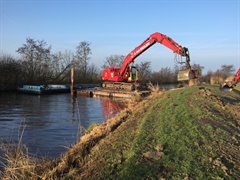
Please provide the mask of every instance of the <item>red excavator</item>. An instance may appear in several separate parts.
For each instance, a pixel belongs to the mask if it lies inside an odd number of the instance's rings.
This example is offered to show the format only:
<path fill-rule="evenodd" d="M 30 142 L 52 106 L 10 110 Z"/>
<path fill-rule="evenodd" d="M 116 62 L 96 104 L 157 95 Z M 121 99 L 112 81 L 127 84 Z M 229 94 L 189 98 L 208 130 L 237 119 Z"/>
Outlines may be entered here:
<path fill-rule="evenodd" d="M 181 63 L 185 63 L 185 67 L 184 70 L 179 71 L 178 76 L 178 81 L 184 81 L 193 79 L 197 79 L 197 73 L 196 71 L 191 69 L 190 62 L 190 57 L 188 49 L 189 48 L 183 47 L 174 41 L 174 40 L 167 36 L 163 34 L 156 32 L 152 34 L 137 47 L 126 56 L 120 68 L 116 68 L 112 66 L 112 67 L 104 69 L 102 73 L 102 78 L 104 81 L 102 85 L 105 88 L 110 88 L 122 90 L 135 90 L 136 88 L 136 83 L 134 83 L 138 81 L 138 72 L 135 66 L 130 66 L 131 62 L 132 64 L 136 58 L 157 42 L 165 46 L 170 49 L 175 53 L 181 56 L 181 57 L 185 57 L 185 62 L 178 62 Z"/>
<path fill-rule="evenodd" d="M 239 81 L 240 83 L 240 67 L 237 72 L 234 76 L 230 76 L 225 79 L 225 81 L 221 84 L 221 88 L 230 88 L 230 89 L 234 88 L 237 84 Z"/>

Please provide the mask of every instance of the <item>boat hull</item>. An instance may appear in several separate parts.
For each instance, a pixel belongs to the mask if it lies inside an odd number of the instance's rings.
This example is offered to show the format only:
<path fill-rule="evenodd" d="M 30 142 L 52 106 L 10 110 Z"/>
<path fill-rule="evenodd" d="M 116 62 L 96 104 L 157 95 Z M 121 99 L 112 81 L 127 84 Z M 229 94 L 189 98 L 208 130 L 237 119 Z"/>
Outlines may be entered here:
<path fill-rule="evenodd" d="M 18 88 L 18 91 L 22 93 L 31 94 L 41 95 L 42 94 L 52 94 L 65 93 L 69 93 L 70 91 L 70 90 L 69 86 L 65 85 L 25 85 L 22 87 Z"/>

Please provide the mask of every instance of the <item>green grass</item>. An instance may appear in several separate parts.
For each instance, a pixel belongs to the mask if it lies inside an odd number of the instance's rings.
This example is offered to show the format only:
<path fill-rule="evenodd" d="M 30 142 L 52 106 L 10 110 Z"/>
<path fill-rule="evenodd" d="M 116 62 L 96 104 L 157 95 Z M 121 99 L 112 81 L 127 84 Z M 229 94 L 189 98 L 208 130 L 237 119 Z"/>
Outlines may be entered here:
<path fill-rule="evenodd" d="M 119 177 L 125 179 L 160 178 L 158 177 L 183 179 L 187 177 L 203 179 L 209 179 L 228 178 L 229 176 L 222 169 L 223 165 L 213 166 L 212 161 L 219 158 L 218 147 L 222 140 L 223 142 L 232 137 L 227 132 L 220 128 L 217 128 L 208 123 L 201 123 L 201 119 L 208 120 L 209 118 L 213 121 L 220 121 L 223 119 L 222 114 L 216 114 L 207 108 L 211 107 L 220 108 L 217 102 L 208 100 L 203 96 L 199 96 L 198 92 L 202 89 L 211 92 L 211 97 L 217 97 L 222 92 L 219 92 L 218 88 L 213 86 L 214 87 L 194 87 L 165 93 L 152 102 L 150 107 L 146 111 L 142 117 L 138 121 L 136 133 L 130 139 L 134 139 L 128 149 L 124 151 L 124 159 L 126 160 L 117 167 L 117 173 L 111 176 L 114 178 Z M 154 150 L 158 146 L 162 146 L 164 155 L 160 160 L 148 159 L 144 158 L 143 153 Z M 108 166 L 104 171 L 104 177 L 107 178 L 113 170 L 111 166 Z M 234 169 L 230 171 L 236 175 L 237 171 L 238 170 Z M 114 152 L 111 158 L 111 162 L 114 158 Z M 111 145 L 116 147 L 115 141 Z M 230 92 L 227 92 L 225 96 L 227 97 Z M 124 139 L 130 137 L 126 136 Z"/>
<path fill-rule="evenodd" d="M 236 90 L 240 91 L 240 84 L 239 82 L 235 88 Z"/>
<path fill-rule="evenodd" d="M 122 173 L 123 177 L 133 178 L 140 177 L 158 177 L 156 176 L 183 178 L 188 177 L 211 178 L 208 176 L 213 176 L 224 175 L 219 171 L 213 170 L 211 166 L 208 166 L 209 156 L 213 156 L 215 154 L 208 154 L 214 150 L 206 145 L 210 143 L 208 138 L 203 136 L 203 129 L 196 123 L 196 119 L 193 118 L 193 114 L 197 115 L 201 115 L 201 111 L 197 108 L 197 110 L 189 106 L 191 95 L 195 89 L 191 89 L 178 91 L 165 94 L 164 97 L 158 98 L 152 107 L 151 107 L 143 118 L 135 141 L 129 153 L 130 155 L 128 161 L 125 166 Z M 142 158 L 142 154 L 153 149 L 158 145 L 163 146 L 163 151 L 164 155 L 162 161 L 150 161 Z M 205 174 L 206 171 L 210 171 L 209 175 Z M 209 131 L 211 131 L 210 127 Z"/>

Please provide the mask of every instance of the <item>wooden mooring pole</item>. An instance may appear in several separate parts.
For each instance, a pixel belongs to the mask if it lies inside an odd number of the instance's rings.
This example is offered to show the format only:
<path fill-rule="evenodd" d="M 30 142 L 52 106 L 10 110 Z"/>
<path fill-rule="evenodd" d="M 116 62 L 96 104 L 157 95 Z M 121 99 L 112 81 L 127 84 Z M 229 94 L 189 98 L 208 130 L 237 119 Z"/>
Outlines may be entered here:
<path fill-rule="evenodd" d="M 75 66 L 71 65 L 71 81 L 70 90 L 72 97 L 74 94 L 74 67 Z"/>

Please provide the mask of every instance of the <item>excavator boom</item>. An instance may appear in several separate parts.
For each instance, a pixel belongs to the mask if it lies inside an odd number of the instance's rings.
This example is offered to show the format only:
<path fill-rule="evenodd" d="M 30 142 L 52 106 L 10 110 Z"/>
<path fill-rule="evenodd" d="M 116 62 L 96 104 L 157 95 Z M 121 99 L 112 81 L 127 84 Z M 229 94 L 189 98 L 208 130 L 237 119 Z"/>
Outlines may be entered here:
<path fill-rule="evenodd" d="M 175 53 L 181 56 L 186 57 L 186 61 L 188 68 L 190 65 L 189 63 L 190 59 L 189 52 L 187 48 L 185 47 L 183 47 L 177 43 L 169 37 L 160 33 L 156 32 L 152 34 L 151 34 L 149 38 L 148 38 L 141 44 L 128 54 L 124 60 L 122 65 L 120 69 L 120 76 L 124 76 L 124 75 L 126 72 L 127 68 L 129 65 L 131 63 L 140 55 L 157 42 L 167 47 L 173 51 L 173 53 Z"/>

